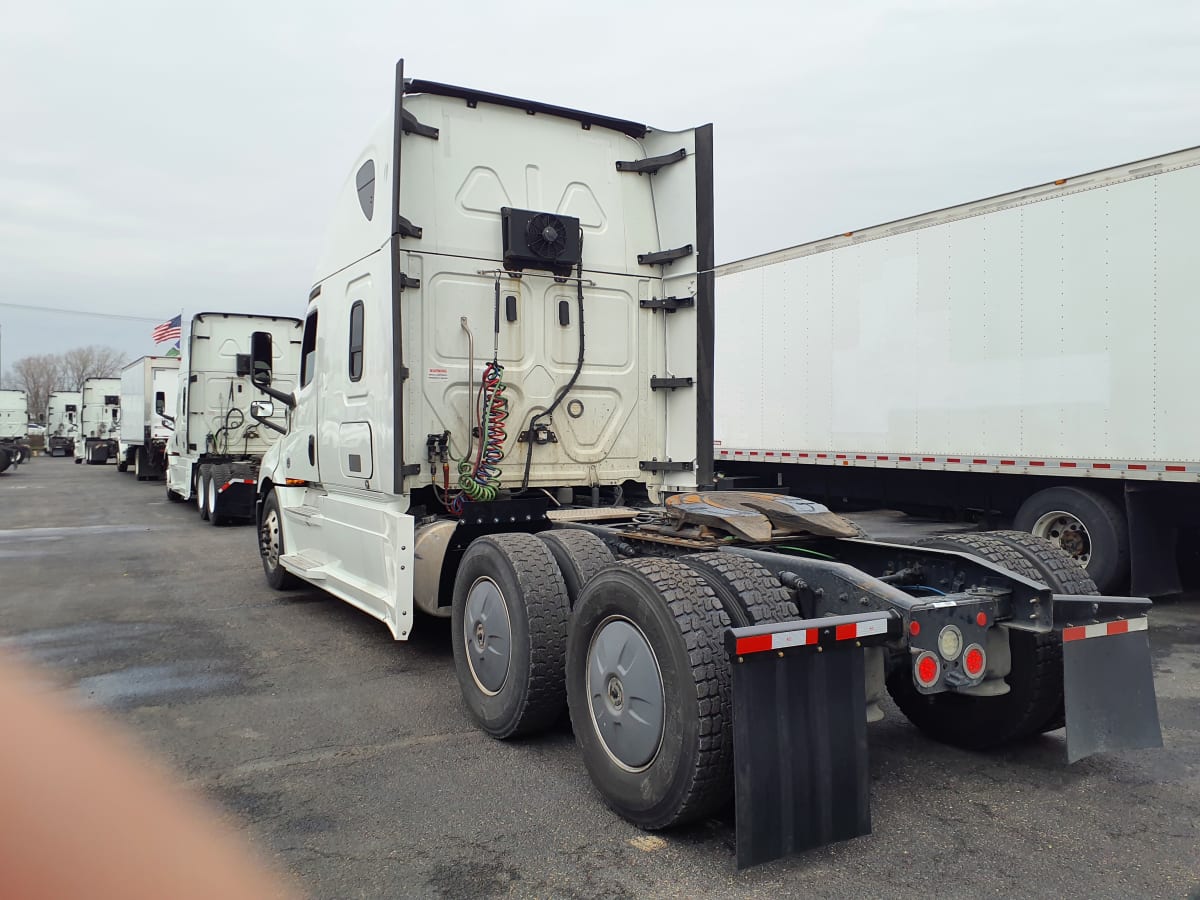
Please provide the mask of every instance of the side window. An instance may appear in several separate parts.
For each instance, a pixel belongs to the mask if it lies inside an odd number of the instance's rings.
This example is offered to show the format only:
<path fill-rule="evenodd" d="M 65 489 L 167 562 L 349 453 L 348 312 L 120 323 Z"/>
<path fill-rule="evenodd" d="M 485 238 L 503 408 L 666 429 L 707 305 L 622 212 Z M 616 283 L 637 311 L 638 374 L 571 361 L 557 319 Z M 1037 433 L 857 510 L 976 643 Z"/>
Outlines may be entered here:
<path fill-rule="evenodd" d="M 306 319 L 302 342 L 301 359 L 301 387 L 307 386 L 312 380 L 315 373 L 318 312 L 314 310 Z"/>
<path fill-rule="evenodd" d="M 375 185 L 375 165 L 373 160 L 368 160 L 360 168 L 356 174 L 356 186 L 358 197 L 362 211 L 368 221 L 372 220 L 373 212 Z"/>
<path fill-rule="evenodd" d="M 350 312 L 349 337 L 349 379 L 356 382 L 361 379 L 363 371 L 363 342 L 364 304 L 361 300 L 353 303 Z"/>

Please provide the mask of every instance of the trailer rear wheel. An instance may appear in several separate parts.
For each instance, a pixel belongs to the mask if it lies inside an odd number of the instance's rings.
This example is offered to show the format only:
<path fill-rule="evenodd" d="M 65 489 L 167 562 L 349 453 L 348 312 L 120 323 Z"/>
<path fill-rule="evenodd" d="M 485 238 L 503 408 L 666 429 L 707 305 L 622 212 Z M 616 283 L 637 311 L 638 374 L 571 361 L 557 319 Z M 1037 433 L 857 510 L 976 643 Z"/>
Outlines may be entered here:
<path fill-rule="evenodd" d="M 591 780 L 609 807 L 641 828 L 658 829 L 698 819 L 723 806 L 730 797 L 733 755 L 729 668 L 721 638 L 730 621 L 716 595 L 700 575 L 678 560 L 643 558 L 607 568 L 587 583 L 573 612 L 567 646 L 567 692 L 572 724 Z"/>
<path fill-rule="evenodd" d="M 544 542 L 553 556 L 563 576 L 570 604 L 573 608 L 584 585 L 602 569 L 614 563 L 613 554 L 602 540 L 594 534 L 577 528 L 551 530 L 539 533 L 538 538 Z"/>
<path fill-rule="evenodd" d="M 1008 693 L 993 697 L 980 697 L 951 692 L 926 695 L 917 691 L 908 659 L 892 669 L 887 678 L 888 690 L 903 714 L 922 731 L 939 741 L 968 749 L 983 750 L 1020 740 L 1040 733 L 1062 706 L 1063 693 L 1061 637 L 1055 633 L 1041 634 L 1009 630 L 1012 669 L 1005 679 L 1009 686 Z M 1040 582 L 1044 579 L 1022 549 L 981 533 L 937 537 L 917 542 L 922 546 L 965 553 L 1002 566 L 1023 577 Z"/>
<path fill-rule="evenodd" d="M 296 576 L 284 568 L 279 561 L 283 551 L 282 515 L 274 491 L 270 491 L 264 500 L 262 520 L 259 530 L 259 545 L 265 576 L 268 583 L 275 590 L 287 590 L 297 587 L 300 582 Z"/>
<path fill-rule="evenodd" d="M 800 618 L 799 612 L 789 593 L 769 570 L 751 559 L 731 553 L 712 552 L 684 556 L 680 560 L 699 573 L 714 591 L 734 627 L 781 622 Z"/>
<path fill-rule="evenodd" d="M 451 632 L 456 671 L 465 704 L 481 727 L 496 738 L 505 738 L 543 731 L 559 718 L 565 705 L 564 662 L 570 606 L 564 579 L 548 546 L 532 534 L 514 533 L 485 536 L 470 543 L 460 562 L 454 584 Z"/>
<path fill-rule="evenodd" d="M 1124 511 L 1106 496 L 1095 491 L 1071 486 L 1059 486 L 1037 492 L 1024 502 L 1014 518 L 1013 528 L 1046 539 L 1069 554 L 1081 565 L 1102 592 L 1110 592 L 1118 588 L 1128 576 L 1130 551 L 1127 520 Z"/>
<path fill-rule="evenodd" d="M 200 516 L 203 521 L 207 521 L 209 516 L 208 512 L 207 493 L 209 489 L 211 480 L 210 476 L 211 468 L 211 464 L 203 464 L 199 466 L 198 474 L 196 475 L 195 496 Z"/>

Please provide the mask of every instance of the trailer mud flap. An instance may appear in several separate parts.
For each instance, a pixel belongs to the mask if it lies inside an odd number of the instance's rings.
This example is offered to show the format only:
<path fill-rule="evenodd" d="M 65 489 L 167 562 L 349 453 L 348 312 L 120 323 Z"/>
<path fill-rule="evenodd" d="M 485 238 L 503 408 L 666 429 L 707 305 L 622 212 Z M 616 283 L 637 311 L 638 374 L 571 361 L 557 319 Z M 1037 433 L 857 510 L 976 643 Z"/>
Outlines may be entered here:
<path fill-rule="evenodd" d="M 889 632 L 899 629 L 899 618 L 886 611 L 852 616 L 833 617 L 727 630 L 726 639 L 732 674 L 736 831 L 736 858 L 738 869 L 870 833 L 870 820 L 863 647 L 889 640 Z"/>
<path fill-rule="evenodd" d="M 1068 762 L 1074 762 L 1095 753 L 1162 747 L 1162 738 L 1155 696 L 1146 617 L 1142 617 L 1063 628 L 1064 701 L 1065 705 Z"/>

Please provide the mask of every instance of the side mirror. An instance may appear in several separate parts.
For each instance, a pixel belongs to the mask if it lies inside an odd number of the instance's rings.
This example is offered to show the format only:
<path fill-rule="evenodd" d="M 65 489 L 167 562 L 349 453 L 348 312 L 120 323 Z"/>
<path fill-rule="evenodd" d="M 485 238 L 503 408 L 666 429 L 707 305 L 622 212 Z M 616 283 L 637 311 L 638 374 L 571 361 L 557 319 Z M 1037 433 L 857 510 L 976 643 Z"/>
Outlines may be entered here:
<path fill-rule="evenodd" d="M 165 411 L 165 393 L 161 391 L 155 393 L 155 413 L 161 416 Z"/>
<path fill-rule="evenodd" d="M 254 332 L 251 336 L 251 382 L 256 385 L 270 385 L 272 378 L 273 354 L 272 335 L 268 332 Z"/>
<path fill-rule="evenodd" d="M 274 403 L 269 400 L 258 400 L 252 401 L 250 409 L 251 417 L 257 419 L 268 418 L 274 416 Z"/>

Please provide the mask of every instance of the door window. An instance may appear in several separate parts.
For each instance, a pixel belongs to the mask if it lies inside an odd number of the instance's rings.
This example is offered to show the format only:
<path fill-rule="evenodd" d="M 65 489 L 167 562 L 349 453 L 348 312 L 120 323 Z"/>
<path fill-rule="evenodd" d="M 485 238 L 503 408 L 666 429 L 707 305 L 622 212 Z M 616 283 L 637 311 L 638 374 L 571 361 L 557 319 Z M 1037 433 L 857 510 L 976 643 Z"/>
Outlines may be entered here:
<path fill-rule="evenodd" d="M 302 343 L 301 387 L 307 386 L 311 382 L 315 372 L 318 313 L 315 309 L 306 319 Z"/>

